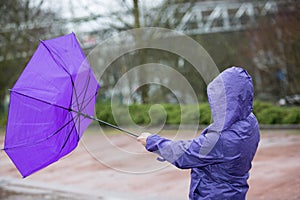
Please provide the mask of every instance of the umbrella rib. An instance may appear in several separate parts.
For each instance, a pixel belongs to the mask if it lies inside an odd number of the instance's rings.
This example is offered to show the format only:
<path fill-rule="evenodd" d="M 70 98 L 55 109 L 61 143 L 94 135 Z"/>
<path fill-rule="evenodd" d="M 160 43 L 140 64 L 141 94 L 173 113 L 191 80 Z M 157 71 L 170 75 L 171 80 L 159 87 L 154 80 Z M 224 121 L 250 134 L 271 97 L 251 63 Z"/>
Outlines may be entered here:
<path fill-rule="evenodd" d="M 81 117 L 77 116 L 77 119 L 74 120 L 74 124 L 69 132 L 69 133 L 62 147 L 61 146 L 61 150 L 64 149 L 65 145 L 66 147 L 67 142 L 69 139 L 71 135 L 71 134 L 75 127 L 77 122 L 76 120 L 78 119 L 80 121 L 79 117 L 80 118 Z M 77 142 L 79 139 L 79 134 L 77 134 L 78 138 L 77 136 Z"/>
<path fill-rule="evenodd" d="M 80 93 L 78 97 L 77 94 L 77 92 L 74 86 L 74 88 L 73 88 L 75 95 L 77 107 L 79 112 L 77 114 L 81 115 L 80 114 L 82 111 L 83 103 L 85 100 L 86 95 L 88 86 L 90 81 L 90 75 L 88 78 L 88 81 L 86 81 L 85 86 L 84 94 L 83 99 L 81 103 L 81 107 L 79 104 L 79 98 L 82 94 L 83 92 Z M 79 120 L 78 127 L 78 131 L 77 129 L 78 135 L 78 137 L 81 129 L 81 121 L 80 116 L 79 116 L 78 117 L 78 122 Z"/>
<path fill-rule="evenodd" d="M 77 104 L 77 108 L 79 108 L 79 105 L 77 92 L 75 88 L 75 85 L 71 77 L 72 87 L 72 89 L 75 94 L 75 98 L 76 102 L 75 103 Z M 70 109 L 71 109 L 73 98 L 73 94 L 71 98 L 71 102 Z"/>
<path fill-rule="evenodd" d="M 56 107 L 61 108 L 65 110 L 70 111 L 70 109 L 56 104 L 51 103 L 41 99 L 27 95 L 17 91 L 10 89 L 10 91 L 18 94 L 31 99 L 39 101 L 46 104 L 55 106 Z"/>
<path fill-rule="evenodd" d="M 76 90 L 75 89 L 74 90 L 75 86 L 72 76 L 68 70 L 55 58 L 53 54 L 54 54 L 59 58 L 60 58 L 64 65 L 66 65 L 63 60 L 60 56 L 60 55 L 55 52 L 50 50 L 50 49 L 45 42 L 41 40 L 41 42 L 48 51 L 50 54 L 52 58 L 58 66 L 59 66 L 69 75 L 71 82 L 73 91 L 75 91 L 76 101 L 78 108 L 79 106 L 79 102 L 78 102 Z M 71 104 L 72 102 L 72 97 L 71 99 Z"/>
<path fill-rule="evenodd" d="M 77 94 L 73 81 L 72 82 L 73 91 L 75 94 L 75 101 L 76 99 L 75 103 L 77 104 L 77 108 L 79 108 L 79 104 Z M 70 109 L 68 110 L 73 111 L 72 106 L 73 106 L 72 102 L 73 100 L 73 96 L 72 94 Z M 79 124 L 78 128 L 79 130 L 77 130 L 77 131 L 79 135 L 80 130 L 80 121 L 79 119 Z M 80 115 L 81 112 L 79 110 L 77 113 L 77 117 L 80 118 L 78 115 Z M 74 122 L 74 127 L 75 125 L 75 120 Z M 73 126 L 72 129 L 74 128 Z"/>
<path fill-rule="evenodd" d="M 66 65 L 66 62 L 65 64 L 63 60 L 60 56 L 60 55 L 53 51 L 51 51 L 47 44 L 46 45 L 45 41 L 41 40 L 41 42 L 48 51 L 53 59 L 56 63 L 57 64 L 71 77 L 72 80 L 72 76 L 71 75 L 65 67 L 66 66 L 64 66 L 59 62 L 57 60 L 54 56 L 53 54 L 54 54 L 59 58 L 60 58 L 64 65 Z"/>
<path fill-rule="evenodd" d="M 82 106 L 81 107 L 83 106 L 83 103 L 85 100 L 88 88 L 90 81 L 90 73 L 87 80 L 87 81 L 85 90 L 82 102 Z"/>
<path fill-rule="evenodd" d="M 64 128 L 68 125 L 73 121 L 73 118 L 66 123 L 60 128 L 52 134 L 46 138 L 43 139 L 35 142 L 36 143 L 28 144 L 21 144 L 9 147 L 4 148 L 4 150 L 10 149 L 17 148 L 21 147 L 34 145 L 40 143 L 49 139 L 58 133 Z"/>
<path fill-rule="evenodd" d="M 82 107 L 81 111 L 85 109 L 93 99 L 96 95 L 96 94 L 93 96 L 92 96 L 89 98 L 84 102 L 83 103 L 82 102 Z M 83 104 L 84 103 L 86 104 L 84 106 Z"/>
<path fill-rule="evenodd" d="M 71 111 L 75 112 L 83 116 L 86 116 L 84 115 L 80 112 L 73 110 L 69 108 L 65 108 L 65 107 L 54 104 L 51 103 L 37 98 L 30 96 L 27 95 L 19 92 L 17 91 L 11 90 L 9 91 L 14 92 L 18 94 L 26 97 L 29 98 L 42 102 L 49 105 L 53 105 L 54 106 L 65 110 L 70 112 Z M 68 122 L 69 124 L 73 119 Z M 63 127 L 60 129 L 59 129 L 60 131 Z M 54 135 L 56 134 L 55 132 Z M 75 122 L 74 123 L 75 125 Z"/>
<path fill-rule="evenodd" d="M 78 102 L 79 102 L 78 99 L 79 101 L 79 96 L 77 96 L 77 93 L 75 87 L 73 88 L 75 93 L 75 96 L 76 100 L 79 113 L 77 114 L 80 114 L 82 111 L 83 103 L 85 100 L 86 95 L 88 87 L 90 80 L 90 76 L 88 76 L 88 79 L 86 84 L 84 85 L 86 86 L 85 89 L 83 99 L 81 103 L 81 107 Z M 78 116 L 78 122 L 79 120 L 78 127 L 78 131 L 77 129 L 78 135 L 78 137 L 81 129 L 81 121 L 80 116 Z M 80 95 L 81 97 L 82 92 Z M 89 103 L 88 101 L 88 103 L 87 106 Z"/>
<path fill-rule="evenodd" d="M 84 102 L 84 100 L 86 95 L 87 89 L 90 81 L 90 77 L 89 75 L 87 82 L 86 80 L 85 86 L 86 86 L 84 90 L 81 92 L 80 93 L 78 96 L 78 100 L 81 95 L 82 97 L 83 92 L 84 94 L 83 101 L 80 103 Z M 73 103 L 74 104 L 77 102 Z"/>
<path fill-rule="evenodd" d="M 83 110 L 87 107 L 93 98 L 95 96 L 92 96 L 86 103 L 85 100 L 87 94 L 88 88 L 90 81 L 91 77 L 90 76 L 90 74 L 85 82 L 85 87 L 84 91 L 80 92 L 79 96 L 77 96 L 77 92 L 74 87 L 76 102 L 77 102 L 79 102 L 79 98 L 83 93 L 83 98 L 81 102 L 80 103 L 80 105 L 78 105 L 78 103 L 77 104 L 78 106 L 78 110 L 77 114 L 82 116 L 82 114 L 81 114 Z M 78 127 L 78 133 L 80 133 L 81 119 L 79 115 L 78 117 L 78 122 L 79 120 Z M 86 118 L 85 116 L 82 117 Z"/>
<path fill-rule="evenodd" d="M 26 97 L 29 98 L 45 103 L 49 105 L 51 105 L 55 106 L 59 108 L 61 108 L 70 112 L 71 111 L 83 116 L 83 117 L 96 121 L 100 124 L 101 123 L 109 126 L 116 129 L 124 132 L 127 133 L 132 136 L 137 137 L 139 136 L 135 134 L 128 131 L 117 126 L 113 125 L 109 123 L 99 119 L 92 116 L 87 115 L 83 113 L 77 111 L 70 108 L 65 108 L 65 107 L 54 104 L 51 103 L 34 97 L 29 96 L 25 94 L 12 90 L 9 91 L 14 92 L 18 94 Z"/>
<path fill-rule="evenodd" d="M 81 115 L 87 118 L 88 118 L 92 119 L 90 117 L 86 117 L 89 115 L 86 115 L 78 111 L 74 110 L 70 108 L 68 108 L 55 104 L 51 103 L 41 99 L 30 96 L 27 95 L 14 90 L 10 89 L 10 91 L 18 94 L 31 99 L 39 101 L 43 103 L 57 107 L 71 112 L 71 111 Z M 93 98 L 92 96 L 89 101 L 90 102 Z M 85 106 L 87 106 L 86 104 Z"/>

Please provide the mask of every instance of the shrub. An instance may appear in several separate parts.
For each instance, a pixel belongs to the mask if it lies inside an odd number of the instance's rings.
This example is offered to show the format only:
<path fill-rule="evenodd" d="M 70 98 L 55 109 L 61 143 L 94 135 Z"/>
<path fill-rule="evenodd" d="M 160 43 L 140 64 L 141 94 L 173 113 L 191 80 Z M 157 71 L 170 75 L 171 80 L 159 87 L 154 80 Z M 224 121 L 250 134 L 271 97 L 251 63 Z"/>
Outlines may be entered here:
<path fill-rule="evenodd" d="M 152 106 L 151 107 L 149 111 L 149 113 L 151 120 L 151 125 L 158 125 L 165 124 L 167 117 L 167 113 L 165 109 L 162 105 L 157 104 Z"/>
<path fill-rule="evenodd" d="M 259 123 L 264 124 L 282 124 L 283 122 L 283 117 L 287 114 L 287 110 L 280 107 L 275 107 L 275 106 L 273 107 L 269 107 L 271 108 L 263 109 L 260 113 L 259 111 L 256 115 L 259 122 Z"/>
<path fill-rule="evenodd" d="M 283 121 L 281 121 L 285 124 L 300 124 L 300 107 L 293 107 L 295 108 L 290 108 L 283 118 Z"/>
<path fill-rule="evenodd" d="M 115 123 L 111 109 L 111 105 L 109 104 L 97 104 L 96 109 L 96 116 L 101 120 L 108 122 L 108 123 L 116 125 L 116 121 Z"/>
<path fill-rule="evenodd" d="M 180 105 L 174 104 L 165 104 L 163 105 L 167 113 L 167 119 L 166 123 L 169 124 L 180 124 L 181 120 L 181 112 Z"/>
<path fill-rule="evenodd" d="M 208 103 L 203 103 L 199 105 L 200 119 L 200 124 L 204 125 L 208 125 L 208 124 L 212 123 L 212 119 L 210 107 Z"/>
<path fill-rule="evenodd" d="M 253 110 L 253 112 L 255 115 L 261 112 L 266 109 L 268 109 L 274 107 L 274 105 L 272 103 L 268 102 L 258 101 L 254 101 Z"/>
<path fill-rule="evenodd" d="M 198 124 L 205 125 L 209 125 L 212 121 L 211 112 L 210 107 L 208 103 L 200 103 L 199 106 L 199 110 L 195 109 L 196 107 L 192 105 L 183 105 L 181 113 L 180 105 L 176 104 L 161 104 L 161 105 L 165 111 L 167 116 L 165 116 L 163 112 L 161 107 L 154 106 L 154 107 L 148 104 L 134 104 L 129 106 L 129 112 L 133 121 L 138 124 L 142 124 L 144 125 L 150 123 L 150 116 L 152 116 L 152 120 L 151 125 L 157 125 L 163 123 L 166 117 L 166 124 L 170 124 L 170 125 L 183 123 L 188 124 L 194 123 L 195 121 L 200 120 Z M 300 124 L 300 107 L 280 107 L 268 102 L 254 101 L 254 112 L 260 124 Z M 111 104 L 97 104 L 96 108 L 99 119 L 106 121 L 113 124 L 116 124 L 111 111 Z M 127 117 L 122 118 L 127 112 L 128 107 L 124 106 L 119 108 L 118 109 L 118 115 L 122 124 L 127 122 Z M 201 118 L 197 119 L 199 111 L 200 113 L 200 117 Z"/>
<path fill-rule="evenodd" d="M 182 112 L 179 104 L 162 104 L 158 106 L 157 105 L 143 104 L 133 104 L 128 107 L 126 106 L 115 105 L 118 121 L 122 125 L 128 125 L 132 119 L 136 124 L 145 125 L 149 124 L 154 125 L 162 124 L 166 120 L 165 124 L 176 125 L 181 123 L 192 124 L 199 120 L 199 124 L 204 125 L 209 125 L 212 121 L 210 107 L 208 103 L 201 103 L 198 110 L 196 105 L 183 105 Z M 254 101 L 254 112 L 260 124 L 300 124 L 300 107 L 280 107 L 268 102 Z M 97 102 L 96 109 L 96 114 L 99 119 L 114 125 L 116 125 L 116 122 L 113 116 L 110 103 Z M 0 113 L 0 126 L 6 126 L 7 117 L 5 113 Z M 128 109 L 131 118 L 128 118 Z M 200 111 L 200 119 L 198 117 Z"/>
<path fill-rule="evenodd" d="M 129 106 L 129 112 L 132 119 L 134 123 L 139 124 L 149 124 L 150 122 L 150 118 L 148 113 L 150 106 L 147 104 L 137 105 L 139 104 L 133 104 Z"/>
<path fill-rule="evenodd" d="M 268 102 L 255 101 L 254 103 L 254 107 L 253 111 L 256 116 L 260 124 L 299 124 L 300 122 L 300 107 L 281 107 Z"/>
<path fill-rule="evenodd" d="M 6 126 L 7 120 L 7 114 L 5 113 L 0 113 L 0 127 L 2 127 Z"/>
<path fill-rule="evenodd" d="M 183 105 L 182 112 L 182 123 L 185 124 L 193 124 L 198 123 L 199 125 L 199 119 L 200 115 L 198 107 L 198 105 L 185 105 L 184 107 Z"/>

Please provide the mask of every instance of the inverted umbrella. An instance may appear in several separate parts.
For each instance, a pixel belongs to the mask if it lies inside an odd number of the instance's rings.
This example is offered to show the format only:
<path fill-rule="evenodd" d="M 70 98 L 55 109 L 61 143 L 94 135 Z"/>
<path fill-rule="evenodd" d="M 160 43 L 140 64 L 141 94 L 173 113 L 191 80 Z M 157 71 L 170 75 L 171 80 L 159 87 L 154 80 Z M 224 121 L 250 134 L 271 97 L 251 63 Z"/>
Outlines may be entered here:
<path fill-rule="evenodd" d="M 6 134 L 5 136 L 4 149 L 24 178 L 25 177 L 49 165 L 69 153 L 75 148 L 88 125 L 94 120 L 105 124 L 134 136 L 136 135 L 121 128 L 100 120 L 94 117 L 94 110 L 97 92 L 99 86 L 97 81 L 76 38 L 75 33 L 48 40 L 41 41 L 37 49 L 21 75 L 10 92 L 10 102 Z"/>

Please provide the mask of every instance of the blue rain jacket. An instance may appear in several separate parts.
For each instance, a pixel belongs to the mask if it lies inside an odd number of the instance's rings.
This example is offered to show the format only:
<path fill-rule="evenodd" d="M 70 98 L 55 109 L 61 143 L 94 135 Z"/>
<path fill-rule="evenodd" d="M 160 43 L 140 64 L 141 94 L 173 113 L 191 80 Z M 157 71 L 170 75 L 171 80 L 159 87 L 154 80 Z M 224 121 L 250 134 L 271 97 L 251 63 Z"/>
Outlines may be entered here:
<path fill-rule="evenodd" d="M 147 138 L 146 147 L 148 151 L 156 153 L 169 162 L 181 169 L 191 169 L 191 177 L 189 199 L 213 200 L 211 199 L 221 200 L 232 199 L 236 200 L 245 199 L 248 188 L 247 180 L 249 176 L 249 171 L 251 167 L 251 163 L 256 152 L 260 138 L 258 122 L 252 111 L 253 99 L 254 92 L 251 77 L 244 69 L 237 67 L 230 67 L 218 75 L 208 86 L 207 90 L 208 98 L 212 113 L 213 123 L 206 128 L 198 137 L 192 140 L 171 141 L 156 134 L 152 135 Z"/>

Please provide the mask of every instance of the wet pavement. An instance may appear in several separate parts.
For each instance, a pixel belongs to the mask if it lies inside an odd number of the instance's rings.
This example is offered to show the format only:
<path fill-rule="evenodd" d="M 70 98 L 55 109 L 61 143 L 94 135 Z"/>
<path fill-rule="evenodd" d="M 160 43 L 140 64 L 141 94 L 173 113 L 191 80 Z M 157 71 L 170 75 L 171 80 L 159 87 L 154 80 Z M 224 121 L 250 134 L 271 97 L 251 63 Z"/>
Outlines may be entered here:
<path fill-rule="evenodd" d="M 177 200 L 188 199 L 189 183 L 189 170 L 180 170 L 171 165 L 157 161 L 156 156 L 145 151 L 143 147 L 132 138 L 125 135 L 112 133 L 105 135 L 94 129 L 89 129 L 74 152 L 46 168 L 24 179 L 20 175 L 3 150 L 0 155 L 0 200 L 41 200 L 46 199 L 57 200 L 76 199 L 103 200 L 147 200 L 154 199 L 158 200 L 167 199 Z M 293 200 L 300 199 L 298 192 L 300 185 L 300 130 L 268 130 L 264 130 L 258 151 L 254 159 L 249 181 L 250 187 L 246 200 L 257 200 L 270 199 L 274 200 L 289 199 Z M 189 139 L 191 136 L 188 132 L 180 137 Z M 173 134 L 165 133 L 165 137 L 173 138 Z M 0 142 L 3 143 L 4 134 L 0 135 Z"/>
<path fill-rule="evenodd" d="M 19 179 L 7 178 L 0 178 L 0 199 L 3 200 L 86 200 L 103 200 L 103 198 L 99 196 L 92 196 L 88 194 L 79 193 L 75 190 L 67 189 L 65 187 L 57 185 L 55 187 L 36 182 L 25 182 Z M 42 187 L 44 185 L 47 187 Z"/>

